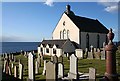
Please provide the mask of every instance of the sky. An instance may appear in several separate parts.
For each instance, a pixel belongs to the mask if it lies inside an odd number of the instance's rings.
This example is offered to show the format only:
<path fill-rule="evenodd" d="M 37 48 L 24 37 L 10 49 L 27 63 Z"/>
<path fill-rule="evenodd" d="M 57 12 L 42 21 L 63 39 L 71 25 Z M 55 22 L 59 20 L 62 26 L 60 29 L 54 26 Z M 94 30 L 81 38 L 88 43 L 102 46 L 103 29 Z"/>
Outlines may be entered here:
<path fill-rule="evenodd" d="M 77 15 L 79 16 L 86 17 L 94 19 L 98 19 L 103 25 L 109 29 L 109 28 L 113 28 L 113 32 L 115 33 L 115 41 L 118 41 L 118 7 L 117 3 L 113 2 L 53 2 L 50 0 L 45 1 L 47 2 L 2 2 L 2 37 L 1 35 L 3 43 L 4 42 L 39 42 L 43 40 L 41 39 L 51 39 L 52 35 L 52 33 L 57 24 L 63 13 L 66 9 L 66 5 L 68 4 L 71 6 L 71 10 Z"/>

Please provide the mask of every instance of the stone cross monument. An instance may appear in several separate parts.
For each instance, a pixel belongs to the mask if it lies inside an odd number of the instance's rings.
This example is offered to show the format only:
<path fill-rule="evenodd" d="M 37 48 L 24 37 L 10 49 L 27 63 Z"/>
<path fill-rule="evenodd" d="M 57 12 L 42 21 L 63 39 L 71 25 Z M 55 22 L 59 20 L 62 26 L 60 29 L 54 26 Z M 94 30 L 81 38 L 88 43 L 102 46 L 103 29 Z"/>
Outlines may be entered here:
<path fill-rule="evenodd" d="M 118 81 L 118 76 L 116 70 L 116 52 L 117 48 L 114 44 L 113 42 L 114 34 L 112 31 L 112 29 L 110 29 L 108 34 L 107 35 L 108 39 L 108 43 L 105 47 L 106 55 L 106 66 L 105 79 L 108 81 Z"/>

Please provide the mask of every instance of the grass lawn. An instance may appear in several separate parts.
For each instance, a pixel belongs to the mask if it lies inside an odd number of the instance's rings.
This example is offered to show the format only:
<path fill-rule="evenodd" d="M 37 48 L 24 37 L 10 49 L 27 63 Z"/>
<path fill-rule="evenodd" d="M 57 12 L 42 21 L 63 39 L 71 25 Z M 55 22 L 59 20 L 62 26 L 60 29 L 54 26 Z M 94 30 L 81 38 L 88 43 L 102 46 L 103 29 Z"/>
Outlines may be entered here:
<path fill-rule="evenodd" d="M 98 79 L 103 76 L 104 76 L 105 70 L 105 60 L 93 59 L 89 60 L 91 59 L 79 59 L 78 62 L 78 71 L 84 73 L 88 73 L 89 67 L 92 67 L 96 69 L 97 73 L 97 79 Z M 22 55 L 17 55 L 15 56 L 17 61 L 18 62 L 16 62 L 13 64 L 18 66 L 19 59 L 21 59 L 21 63 L 25 66 L 24 67 L 23 73 L 24 71 L 23 75 L 25 75 L 23 77 L 24 81 L 26 81 L 28 77 L 28 59 L 26 58 Z M 63 58 L 64 70 L 64 75 L 68 75 L 67 74 L 69 71 L 69 64 L 70 66 L 68 58 L 66 57 Z M 45 79 L 45 76 L 42 75 L 43 67 L 43 63 L 42 61 L 42 65 L 39 69 L 39 74 L 35 75 L 35 80 L 37 81 L 41 79 Z M 119 73 L 120 75 L 120 68 L 119 70 L 120 66 L 120 51 L 117 51 L 116 53 L 117 67 L 117 73 Z M 48 60 L 50 60 L 50 56 L 44 56 L 44 60 L 50 61 Z M 12 72 L 13 74 L 13 70 L 12 68 Z"/>

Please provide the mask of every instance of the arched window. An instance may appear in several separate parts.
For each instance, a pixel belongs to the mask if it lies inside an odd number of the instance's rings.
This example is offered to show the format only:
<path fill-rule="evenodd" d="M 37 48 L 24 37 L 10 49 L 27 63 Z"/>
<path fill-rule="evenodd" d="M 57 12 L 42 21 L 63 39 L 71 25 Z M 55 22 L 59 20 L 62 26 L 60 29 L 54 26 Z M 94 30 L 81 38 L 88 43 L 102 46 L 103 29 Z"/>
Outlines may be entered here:
<path fill-rule="evenodd" d="M 86 37 L 86 48 L 90 49 L 89 48 L 89 34 L 87 32 Z"/>
<path fill-rule="evenodd" d="M 69 39 L 69 30 L 67 30 L 67 39 Z"/>
<path fill-rule="evenodd" d="M 62 39 L 62 31 L 60 31 L 60 39 Z"/>
<path fill-rule="evenodd" d="M 63 39 L 67 38 L 66 37 L 66 30 L 64 28 L 63 33 Z"/>
<path fill-rule="evenodd" d="M 100 38 L 98 33 L 97 38 L 97 48 L 99 48 L 99 40 Z"/>

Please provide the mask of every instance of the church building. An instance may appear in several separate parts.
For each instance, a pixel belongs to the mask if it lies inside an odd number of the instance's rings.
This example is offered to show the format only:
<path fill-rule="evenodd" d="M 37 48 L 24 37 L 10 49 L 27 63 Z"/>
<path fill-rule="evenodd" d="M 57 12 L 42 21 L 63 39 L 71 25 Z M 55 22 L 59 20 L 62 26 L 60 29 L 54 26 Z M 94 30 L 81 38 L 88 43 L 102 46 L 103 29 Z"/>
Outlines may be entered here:
<path fill-rule="evenodd" d="M 109 30 L 102 24 L 96 19 L 92 19 L 88 18 L 75 15 L 73 11 L 71 11 L 71 9 L 70 5 L 67 5 L 66 8 L 66 10 L 62 15 L 55 28 L 52 33 L 52 40 L 46 40 L 48 44 L 49 45 L 53 46 L 55 45 L 59 45 L 60 40 L 61 41 L 65 41 L 66 39 L 67 43 L 68 41 L 70 42 L 66 44 L 68 45 L 68 47 L 62 48 L 61 47 L 63 53 L 64 52 L 74 52 L 76 48 L 83 49 L 87 48 L 89 49 L 91 45 L 96 48 L 101 48 L 103 44 L 103 42 L 107 42 L 107 34 Z M 40 53 L 40 47 L 43 43 L 45 45 L 44 43 L 45 41 L 44 39 L 40 44 L 38 48 Z M 46 48 L 47 45 L 47 43 L 46 46 L 43 47 Z M 65 50 L 65 49 L 69 49 L 66 51 Z M 54 41 L 56 42 L 58 43 L 54 43 Z M 73 50 L 71 50 L 72 47 Z M 64 42 L 63 45 L 65 44 Z M 51 48 L 53 48 L 52 46 Z M 70 48 L 70 51 L 69 50 Z"/>

